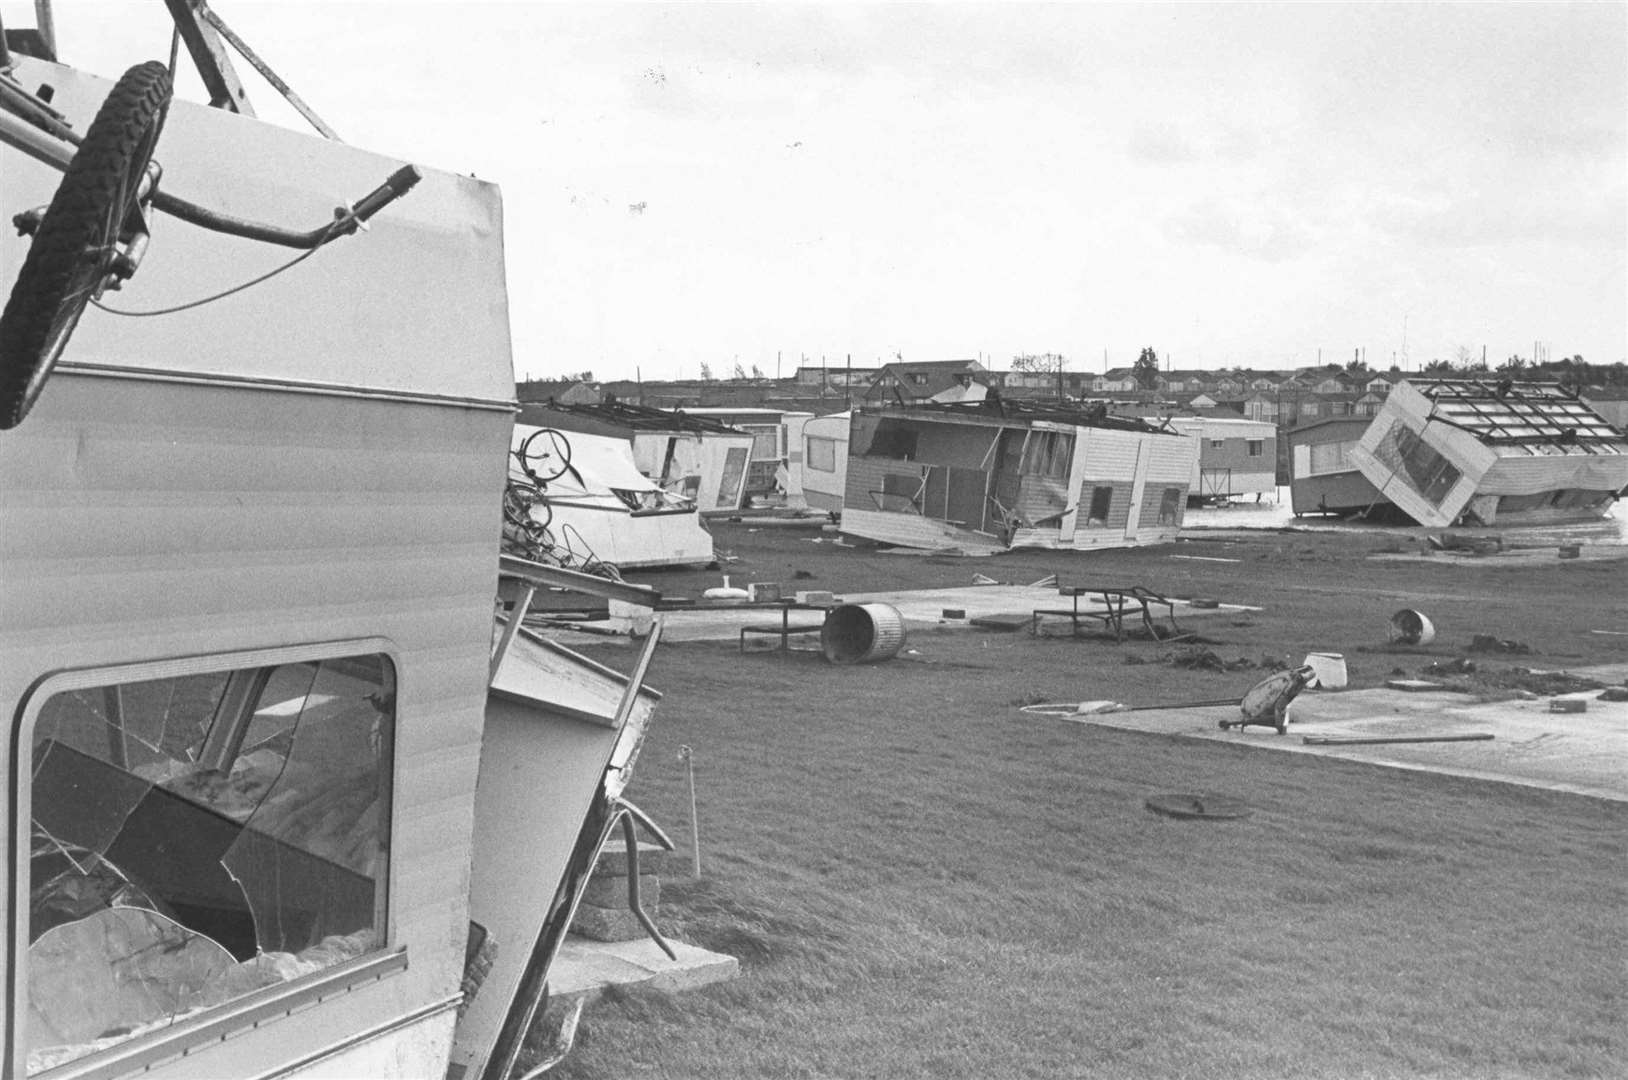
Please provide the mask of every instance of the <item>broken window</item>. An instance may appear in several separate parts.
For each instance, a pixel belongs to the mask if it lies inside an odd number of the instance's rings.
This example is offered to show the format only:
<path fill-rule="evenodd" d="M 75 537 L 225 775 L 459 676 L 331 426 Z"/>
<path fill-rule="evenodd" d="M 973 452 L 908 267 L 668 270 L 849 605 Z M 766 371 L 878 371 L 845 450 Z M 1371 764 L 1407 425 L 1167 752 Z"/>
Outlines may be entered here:
<path fill-rule="evenodd" d="M 1162 526 L 1177 526 L 1181 525 L 1183 506 L 1182 489 L 1178 487 L 1165 487 L 1162 493 L 1158 517 L 1158 523 Z"/>
<path fill-rule="evenodd" d="M 1375 452 L 1377 457 L 1432 505 L 1439 505 L 1460 478 L 1461 471 L 1408 427 L 1396 423 L 1382 438 Z"/>
<path fill-rule="evenodd" d="M 33 723 L 26 1013 L 23 1035 L 29 1075 L 157 1030 L 251 992 L 333 967 L 384 946 L 395 673 L 389 658 L 377 653 L 93 685 L 48 694 Z"/>
<path fill-rule="evenodd" d="M 883 476 L 882 490 L 869 492 L 876 507 L 879 511 L 920 514 L 924 512 L 924 499 L 927 477 L 918 473 L 906 475 L 887 474 Z"/>
<path fill-rule="evenodd" d="M 1021 468 L 1024 474 L 1066 480 L 1072 459 L 1074 446 L 1074 434 L 1065 432 L 1036 430 L 1031 433 L 1025 445 Z"/>
<path fill-rule="evenodd" d="M 914 460 L 918 451 L 919 430 L 890 418 L 882 418 L 876 427 L 867 447 L 864 452 L 866 456 L 907 460 Z"/>
<path fill-rule="evenodd" d="M 742 484 L 745 477 L 748 451 L 746 447 L 729 447 L 727 451 L 715 507 L 732 508 L 739 505 Z"/>

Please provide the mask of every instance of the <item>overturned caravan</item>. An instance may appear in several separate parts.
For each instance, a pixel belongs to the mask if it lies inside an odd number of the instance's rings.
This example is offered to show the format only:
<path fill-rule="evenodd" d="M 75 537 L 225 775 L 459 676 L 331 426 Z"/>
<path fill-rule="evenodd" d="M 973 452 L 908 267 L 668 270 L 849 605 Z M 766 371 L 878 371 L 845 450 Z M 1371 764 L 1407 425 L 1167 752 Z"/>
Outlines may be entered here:
<path fill-rule="evenodd" d="M 226 299 L 147 319 L 86 312 L 26 418 L 0 434 L 0 697 L 8 838 L 0 1073 L 8 1077 L 508 1077 L 545 994 L 550 966 L 602 841 L 629 811 L 619 800 L 657 696 L 641 683 L 660 625 L 631 673 L 617 673 L 531 635 L 518 625 L 533 590 L 569 582 L 638 602 L 648 591 L 499 559 L 502 502 L 514 407 L 498 190 L 470 177 L 423 169 L 417 187 L 359 234 Z M 166 186 L 196 201 L 269 222 L 333 221 L 335 194 L 368 188 L 402 163 L 224 111 L 175 101 L 155 146 Z M 161 218 L 139 272 L 107 304 L 130 309 L 177 308 L 288 261 L 288 252 Z M 52 107 L 81 132 L 112 84 L 45 60 L 15 57 L 18 83 L 49 88 Z M 51 202 L 61 173 L 5 143 L 0 149 L 5 216 Z M 6 235 L 0 253 L 10 288 L 29 241 Z"/>
<path fill-rule="evenodd" d="M 1628 435 L 1609 424 L 1571 391 L 1555 383 L 1506 380 L 1439 379 L 1400 382 L 1349 454 L 1349 460 L 1380 494 L 1422 525 L 1441 528 L 1465 521 L 1483 526 L 1546 525 L 1599 519 L 1628 484 Z"/>
<path fill-rule="evenodd" d="M 1182 522 L 1197 453 L 1196 440 L 1136 419 L 1108 416 L 1103 409 L 1040 405 L 988 399 L 978 402 L 901 405 L 854 411 L 850 425 L 841 525 L 843 533 L 903 546 L 984 552 L 1023 547 L 1081 549 L 1131 546 L 1175 540 Z"/>

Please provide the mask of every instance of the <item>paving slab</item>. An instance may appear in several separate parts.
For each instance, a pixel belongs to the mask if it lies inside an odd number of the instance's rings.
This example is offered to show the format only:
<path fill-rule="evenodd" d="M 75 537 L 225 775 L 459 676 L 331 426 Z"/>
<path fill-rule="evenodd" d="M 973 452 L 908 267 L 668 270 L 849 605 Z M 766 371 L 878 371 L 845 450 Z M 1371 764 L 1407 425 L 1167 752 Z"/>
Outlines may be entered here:
<path fill-rule="evenodd" d="M 1463 693 L 1368 690 L 1302 693 L 1290 706 L 1288 732 L 1282 736 L 1269 726 L 1222 730 L 1218 721 L 1238 718 L 1237 706 L 1090 714 L 1066 718 L 1071 721 L 1129 730 L 1219 741 L 1256 748 L 1354 760 L 1385 766 L 1493 780 L 1628 802 L 1628 702 L 1599 701 L 1600 690 L 1562 696 L 1586 701 L 1586 712 L 1551 712 L 1550 698 L 1479 703 Z M 1380 738 L 1457 737 L 1490 732 L 1492 740 L 1369 744 L 1305 744 L 1303 736 Z M 1616 667 L 1572 672 L 1611 681 Z"/>
<path fill-rule="evenodd" d="M 551 997 L 580 997 L 592 1001 L 608 986 L 645 986 L 667 992 L 677 992 L 732 979 L 739 973 L 739 961 L 733 957 L 669 939 L 678 959 L 669 959 L 649 938 L 620 942 L 596 942 L 568 934 L 548 975 Z"/>

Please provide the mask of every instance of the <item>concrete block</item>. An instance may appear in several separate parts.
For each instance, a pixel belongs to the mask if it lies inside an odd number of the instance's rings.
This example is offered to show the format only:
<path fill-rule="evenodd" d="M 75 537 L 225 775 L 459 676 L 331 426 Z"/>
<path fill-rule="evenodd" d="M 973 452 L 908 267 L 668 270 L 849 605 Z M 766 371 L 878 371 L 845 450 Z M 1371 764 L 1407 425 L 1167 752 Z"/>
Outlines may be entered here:
<path fill-rule="evenodd" d="M 609 908 L 628 908 L 628 878 L 624 876 L 601 876 L 596 874 L 589 881 L 583 893 L 583 904 Z M 660 878 L 655 874 L 640 873 L 639 884 L 641 905 L 647 910 L 652 910 L 659 904 L 660 890 Z"/>
<path fill-rule="evenodd" d="M 682 872 L 676 859 L 677 852 L 668 852 L 653 842 L 641 840 L 637 845 L 640 874 L 644 875 Z M 594 870 L 595 877 L 627 876 L 628 871 L 628 859 L 625 845 L 619 835 L 607 842 L 600 854 Z"/>
<path fill-rule="evenodd" d="M 633 913 L 625 907 L 611 908 L 584 904 L 579 907 L 571 928 L 572 932 L 601 942 L 619 942 L 635 940 L 646 937 L 646 932 Z M 645 912 L 655 919 L 655 911 L 647 905 Z"/>

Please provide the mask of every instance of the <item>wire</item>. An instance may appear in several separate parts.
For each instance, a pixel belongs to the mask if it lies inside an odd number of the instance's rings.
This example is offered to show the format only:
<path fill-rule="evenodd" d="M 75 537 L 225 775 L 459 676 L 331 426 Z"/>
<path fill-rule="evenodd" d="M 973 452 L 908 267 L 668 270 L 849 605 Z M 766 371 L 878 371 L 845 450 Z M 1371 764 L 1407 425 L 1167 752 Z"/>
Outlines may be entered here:
<path fill-rule="evenodd" d="M 97 308 L 110 314 L 127 317 L 151 317 L 176 313 L 199 307 L 230 296 L 259 284 L 289 269 L 315 254 L 329 241 L 325 241 L 297 256 L 288 262 L 248 281 L 208 297 L 167 308 L 144 311 L 129 311 L 109 307 L 97 300 L 89 301 Z"/>

